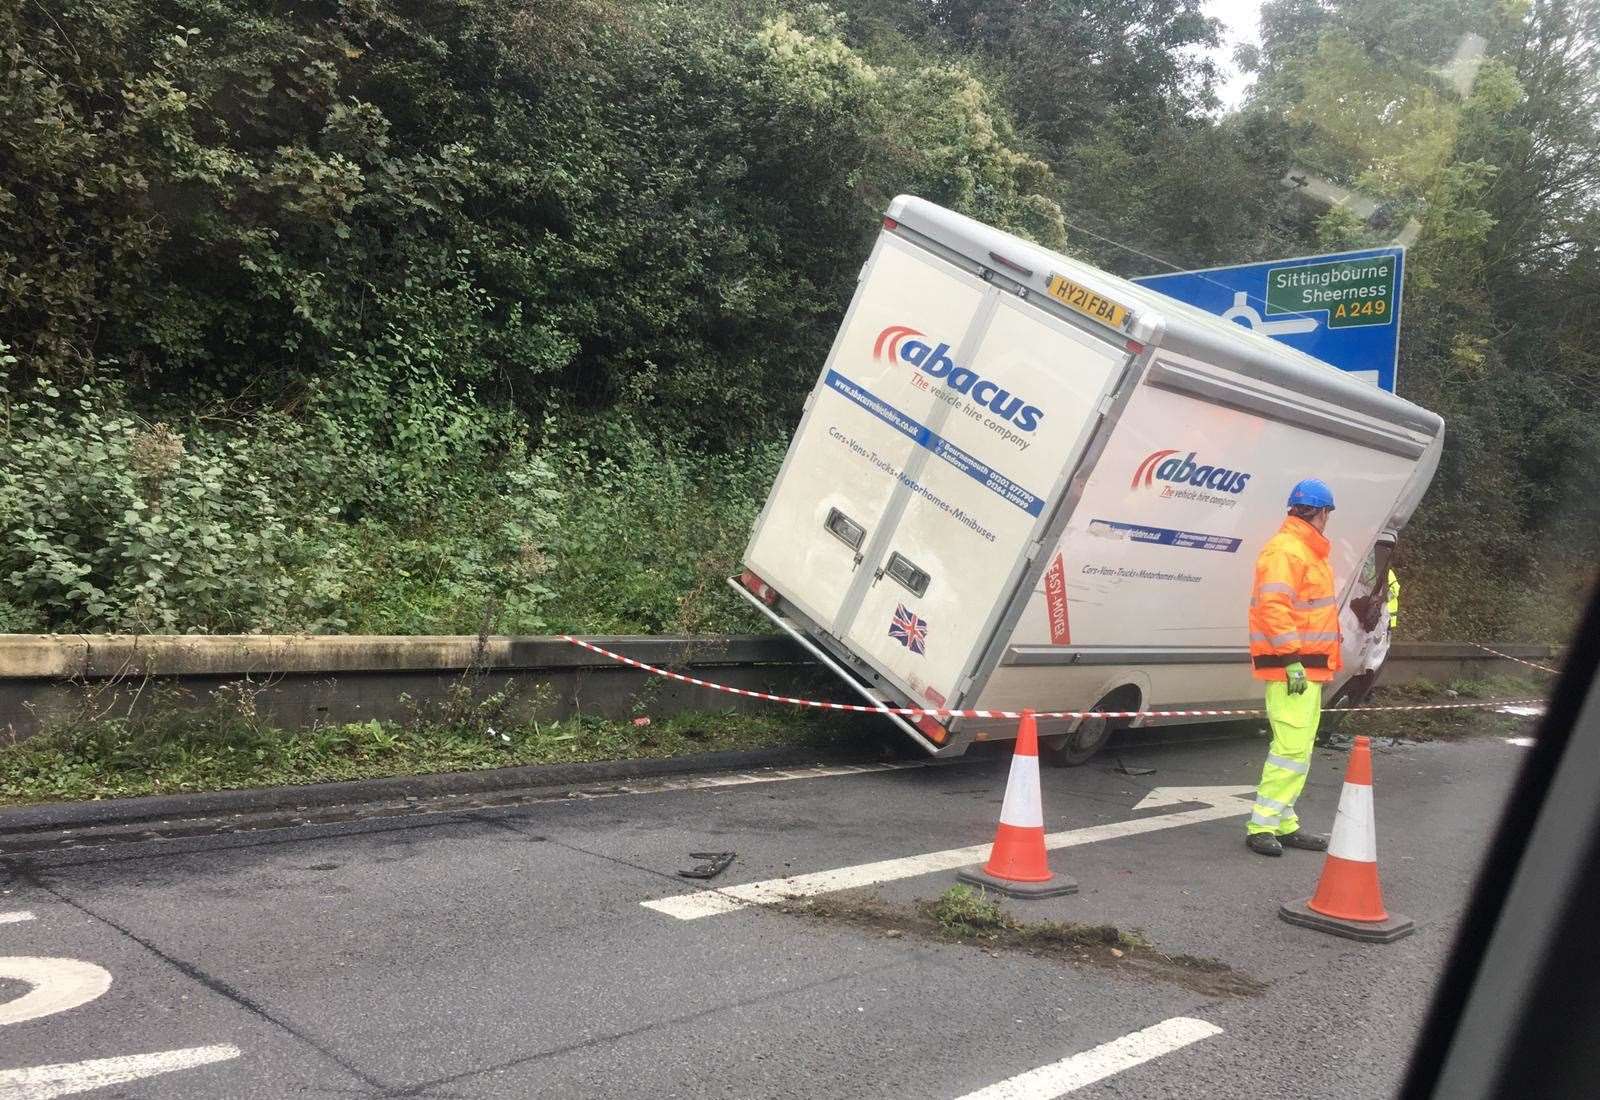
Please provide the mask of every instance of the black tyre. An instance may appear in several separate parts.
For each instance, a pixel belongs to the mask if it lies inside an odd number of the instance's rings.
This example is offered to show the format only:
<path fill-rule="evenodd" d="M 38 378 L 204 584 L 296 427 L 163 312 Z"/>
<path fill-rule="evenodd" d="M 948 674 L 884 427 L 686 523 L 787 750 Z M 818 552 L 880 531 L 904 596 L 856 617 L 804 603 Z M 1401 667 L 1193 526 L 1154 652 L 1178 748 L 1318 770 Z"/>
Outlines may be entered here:
<path fill-rule="evenodd" d="M 1076 767 L 1087 763 L 1103 748 L 1113 732 L 1123 724 L 1121 720 L 1098 718 L 1083 719 L 1073 732 L 1041 739 L 1041 761 L 1050 767 Z M 1092 710 L 1131 710 L 1137 708 L 1137 700 L 1130 704 L 1116 692 L 1095 704 Z"/>

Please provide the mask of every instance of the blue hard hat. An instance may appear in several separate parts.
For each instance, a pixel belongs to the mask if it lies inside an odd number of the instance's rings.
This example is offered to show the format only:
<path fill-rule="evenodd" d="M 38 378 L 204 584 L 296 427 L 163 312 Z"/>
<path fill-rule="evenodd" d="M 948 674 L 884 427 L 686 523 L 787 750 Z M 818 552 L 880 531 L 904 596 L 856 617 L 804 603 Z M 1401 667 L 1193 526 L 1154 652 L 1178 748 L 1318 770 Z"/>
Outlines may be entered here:
<path fill-rule="evenodd" d="M 1293 488 L 1288 499 L 1288 507 L 1302 506 L 1331 509 L 1335 508 L 1333 495 L 1328 485 L 1319 479 L 1310 478 L 1299 481 Z"/>

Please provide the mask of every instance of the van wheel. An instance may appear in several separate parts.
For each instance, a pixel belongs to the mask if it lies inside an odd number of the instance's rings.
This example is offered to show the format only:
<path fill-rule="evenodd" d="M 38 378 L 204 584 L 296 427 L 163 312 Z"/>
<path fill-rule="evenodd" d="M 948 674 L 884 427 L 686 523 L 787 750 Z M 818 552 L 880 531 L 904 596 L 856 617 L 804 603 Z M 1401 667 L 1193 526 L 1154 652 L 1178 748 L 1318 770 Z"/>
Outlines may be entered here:
<path fill-rule="evenodd" d="M 1112 723 L 1110 719 L 1096 718 L 1083 720 L 1074 732 L 1041 740 L 1041 759 L 1043 763 L 1055 767 L 1074 767 L 1084 765 L 1103 748 L 1112 731 Z"/>
<path fill-rule="evenodd" d="M 1124 723 L 1114 719 L 1092 718 L 1083 720 L 1073 732 L 1041 739 L 1041 761 L 1047 765 L 1057 767 L 1074 767 L 1084 765 L 1103 748 L 1112 733 Z M 1136 710 L 1139 706 L 1138 689 L 1130 686 L 1110 693 L 1089 709 L 1099 711 Z"/>

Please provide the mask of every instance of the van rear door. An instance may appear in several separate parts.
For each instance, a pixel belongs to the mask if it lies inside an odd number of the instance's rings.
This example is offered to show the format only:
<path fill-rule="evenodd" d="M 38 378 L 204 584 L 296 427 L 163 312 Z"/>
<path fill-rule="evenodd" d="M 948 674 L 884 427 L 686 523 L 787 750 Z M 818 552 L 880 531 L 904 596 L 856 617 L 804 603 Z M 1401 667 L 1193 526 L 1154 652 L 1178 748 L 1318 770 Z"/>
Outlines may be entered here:
<path fill-rule="evenodd" d="M 950 373 L 929 383 L 942 397 L 925 446 L 900 486 L 884 522 L 872 572 L 857 579 L 862 591 L 846 627 L 849 646 L 917 697 L 937 705 L 955 703 L 1005 609 L 1069 472 L 1098 421 L 1101 404 L 1116 384 L 1128 353 L 1026 303 L 1012 294 L 996 291 L 966 352 Z M 1015 402 L 1022 402 L 1010 418 L 1000 415 Z"/>
<path fill-rule="evenodd" d="M 989 291 L 985 282 L 886 232 L 864 268 L 858 290 L 747 548 L 744 563 L 824 631 L 832 631 L 904 471 L 918 448 L 918 432 L 933 410 L 935 393 L 911 387 L 901 358 L 906 345 L 942 331 L 962 339 Z"/>
<path fill-rule="evenodd" d="M 881 240 L 746 556 L 746 565 L 913 699 L 953 706 L 1007 605 L 1069 472 L 1082 452 L 1130 356 L 1121 337 L 1102 339 L 998 286 L 992 286 L 888 232 Z"/>

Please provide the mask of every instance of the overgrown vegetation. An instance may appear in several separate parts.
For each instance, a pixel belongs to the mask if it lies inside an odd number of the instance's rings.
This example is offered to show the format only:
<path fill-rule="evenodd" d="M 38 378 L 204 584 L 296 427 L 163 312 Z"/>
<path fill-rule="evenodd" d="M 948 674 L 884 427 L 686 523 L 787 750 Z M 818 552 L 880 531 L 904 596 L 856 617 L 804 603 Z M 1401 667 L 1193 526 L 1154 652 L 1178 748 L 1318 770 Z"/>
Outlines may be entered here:
<path fill-rule="evenodd" d="M 274 725 L 262 711 L 259 686 L 241 682 L 222 688 L 203 706 L 168 697 L 147 698 L 133 715 L 101 716 L 90 710 L 52 724 L 46 732 L 0 749 L 0 803 L 72 800 L 297 784 L 526 765 L 674 756 L 712 751 L 783 746 L 837 748 L 849 740 L 860 745 L 860 727 L 813 716 L 779 712 L 749 715 L 725 713 L 681 714 L 645 723 L 583 716 L 555 721 L 503 721 L 489 717 L 499 709 L 494 697 L 416 714 L 411 720 L 328 724 L 305 730 L 287 730 Z"/>
<path fill-rule="evenodd" d="M 1093 6 L 1005 0 L 852 0 L 834 8 L 792 0 L 424 0 L 260 5 L 247 0 L 0 0 L 0 578 L 0 630 L 474 632 L 488 606 L 495 630 L 695 631 L 747 625 L 722 589 L 890 196 L 911 191 L 1129 275 L 1387 241 L 1415 219 L 1400 373 L 1402 393 L 1445 414 L 1451 438 L 1436 485 L 1402 549 L 1411 636 L 1560 639 L 1593 572 L 1600 483 L 1600 211 L 1600 7 L 1591 0 L 1408 0 L 1399 14 L 1370 0 L 1275 0 L 1265 5 L 1254 93 L 1238 112 L 1218 114 L 1204 48 L 1216 38 L 1198 0 L 1118 0 Z M 1368 222 L 1301 203 L 1280 181 L 1294 167 L 1379 198 Z M 1488 42 L 1471 82 L 1448 64 L 1467 33 Z"/>

